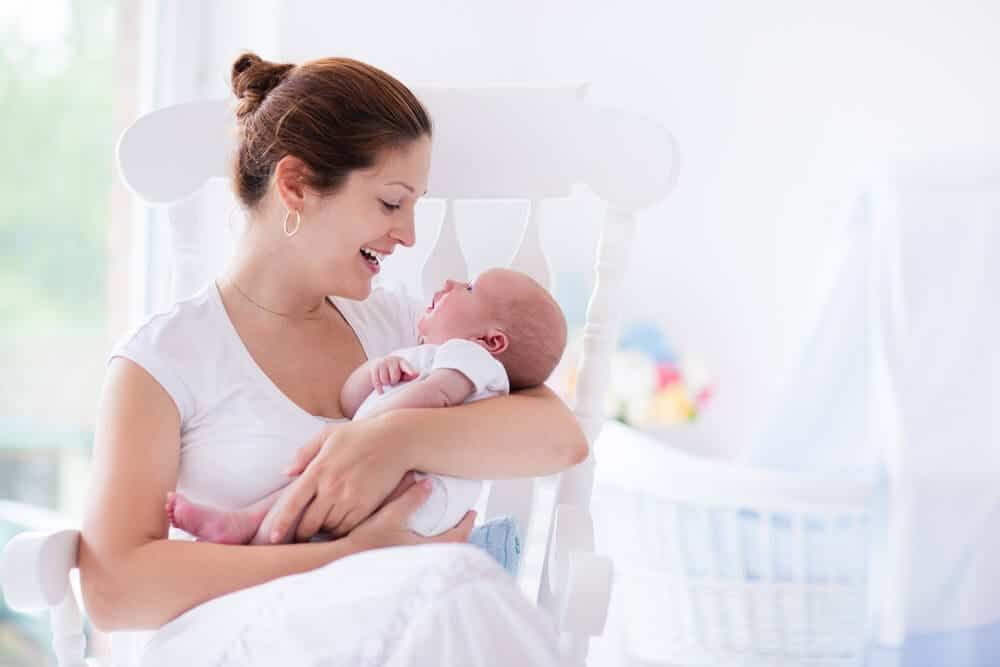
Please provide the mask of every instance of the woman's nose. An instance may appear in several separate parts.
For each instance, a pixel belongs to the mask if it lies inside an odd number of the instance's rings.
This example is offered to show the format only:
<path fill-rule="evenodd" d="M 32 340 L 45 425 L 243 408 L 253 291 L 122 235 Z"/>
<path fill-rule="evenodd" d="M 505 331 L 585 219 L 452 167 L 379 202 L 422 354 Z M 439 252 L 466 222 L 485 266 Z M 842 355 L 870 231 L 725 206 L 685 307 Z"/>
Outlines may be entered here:
<path fill-rule="evenodd" d="M 393 235 L 398 242 L 405 247 L 412 247 L 415 242 L 415 232 L 414 211 L 411 209 L 401 215 L 402 220 L 400 225 L 395 228 Z"/>

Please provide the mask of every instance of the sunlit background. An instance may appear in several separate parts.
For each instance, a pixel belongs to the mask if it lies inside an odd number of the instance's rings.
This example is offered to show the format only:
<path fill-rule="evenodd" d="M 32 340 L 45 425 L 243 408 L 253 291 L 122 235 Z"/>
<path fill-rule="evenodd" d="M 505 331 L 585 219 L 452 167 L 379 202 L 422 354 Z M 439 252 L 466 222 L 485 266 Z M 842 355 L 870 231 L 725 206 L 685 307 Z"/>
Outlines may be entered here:
<path fill-rule="evenodd" d="M 767 422 L 785 370 L 799 347 L 817 265 L 827 246 L 837 211 L 873 162 L 936 147 L 980 147 L 1000 144 L 1000 87 L 995 85 L 1000 11 L 991 3 L 876 2 L 679 2 L 601 1 L 373 3 L 114 0 L 5 0 L 0 3 L 0 406 L 0 499 L 21 501 L 77 517 L 82 511 L 96 404 L 107 354 L 116 338 L 168 301 L 169 277 L 157 249 L 167 246 L 161 213 L 137 207 L 122 189 L 113 165 L 116 136 L 139 114 L 171 103 L 226 96 L 232 57 L 249 47 L 267 58 L 293 62 L 326 55 L 349 55 L 384 68 L 408 83 L 589 82 L 588 100 L 639 111 L 670 127 L 682 149 L 682 175 L 675 195 L 643 214 L 630 268 L 625 327 L 631 341 L 620 365 L 638 373 L 651 363 L 660 383 L 636 410 L 626 395 L 611 415 L 651 432 L 686 429 L 702 452 L 728 457 L 744 449 Z M 600 214 L 583 200 L 552 204 L 542 235 L 552 255 L 557 294 L 574 328 L 583 322 Z M 0 665 L 35 665 L 42 661 L 45 624 L 0 610 Z M 499 238 L 490 231 L 520 211 L 503 206 L 472 211 L 481 223 L 460 230 L 471 259 L 484 265 Z M 413 286 L 421 256 L 402 256 L 386 278 Z M 672 368 L 687 374 L 689 397 L 666 398 Z M 221 196 L 219 229 L 232 225 L 232 204 Z M 0 524 L 0 544 L 21 527 Z M 417 233 L 429 234 L 428 215 Z"/>
<path fill-rule="evenodd" d="M 0 174 L 0 377 L 0 497 L 77 513 L 85 484 L 97 394 L 102 380 L 104 358 L 117 324 L 114 281 L 126 278 L 116 274 L 115 253 L 120 250 L 112 240 L 112 156 L 116 86 L 117 3 L 107 0 L 78 3 L 59 0 L 36 2 L 5 2 L 0 5 L 0 117 L 3 127 L 3 158 Z M 0 626 L 0 664 L 37 664 L 23 638 L 6 623 Z M 4 525 L 0 528 L 7 536 L 19 527 Z M 42 629 L 26 622 L 24 628 L 37 633 Z"/>

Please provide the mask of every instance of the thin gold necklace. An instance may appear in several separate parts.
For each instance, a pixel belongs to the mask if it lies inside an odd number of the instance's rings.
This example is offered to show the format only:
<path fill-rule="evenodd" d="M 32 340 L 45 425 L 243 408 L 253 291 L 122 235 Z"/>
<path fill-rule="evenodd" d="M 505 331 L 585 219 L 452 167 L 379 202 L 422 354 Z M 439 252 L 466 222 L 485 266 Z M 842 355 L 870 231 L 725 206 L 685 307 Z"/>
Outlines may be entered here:
<path fill-rule="evenodd" d="M 244 298 L 250 303 L 256 307 L 274 315 L 282 317 L 291 320 L 320 320 L 327 319 L 321 313 L 317 316 L 312 317 L 304 316 L 298 316 L 273 310 L 259 303 L 252 298 L 237 285 L 234 280 L 228 278 L 224 280 L 229 284 Z M 321 309 L 323 304 L 321 304 L 309 312 L 315 312 Z"/>

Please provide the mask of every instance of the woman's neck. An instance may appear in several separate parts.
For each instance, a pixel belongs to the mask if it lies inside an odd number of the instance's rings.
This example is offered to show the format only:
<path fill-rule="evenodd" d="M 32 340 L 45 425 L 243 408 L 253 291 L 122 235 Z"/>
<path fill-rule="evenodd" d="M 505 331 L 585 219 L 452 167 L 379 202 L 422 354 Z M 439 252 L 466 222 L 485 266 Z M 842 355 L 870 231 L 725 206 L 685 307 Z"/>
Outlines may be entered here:
<path fill-rule="evenodd" d="M 266 252 L 266 248 L 275 246 L 253 238 L 254 232 L 249 228 L 241 238 L 232 261 L 222 277 L 241 297 L 262 310 L 294 319 L 309 319 L 321 314 L 327 295 L 310 291 L 301 273 L 301 267 L 296 266 L 292 258 L 279 251 Z"/>

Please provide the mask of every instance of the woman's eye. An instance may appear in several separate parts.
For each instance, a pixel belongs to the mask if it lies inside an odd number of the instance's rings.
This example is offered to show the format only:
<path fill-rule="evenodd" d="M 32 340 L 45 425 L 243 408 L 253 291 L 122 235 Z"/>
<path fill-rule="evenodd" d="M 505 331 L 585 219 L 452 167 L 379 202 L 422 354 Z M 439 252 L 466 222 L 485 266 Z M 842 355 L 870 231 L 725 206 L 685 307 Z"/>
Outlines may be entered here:
<path fill-rule="evenodd" d="M 390 211 L 394 211 L 398 210 L 401 206 L 400 204 L 391 204 L 382 200 L 381 202 L 384 208 Z"/>

